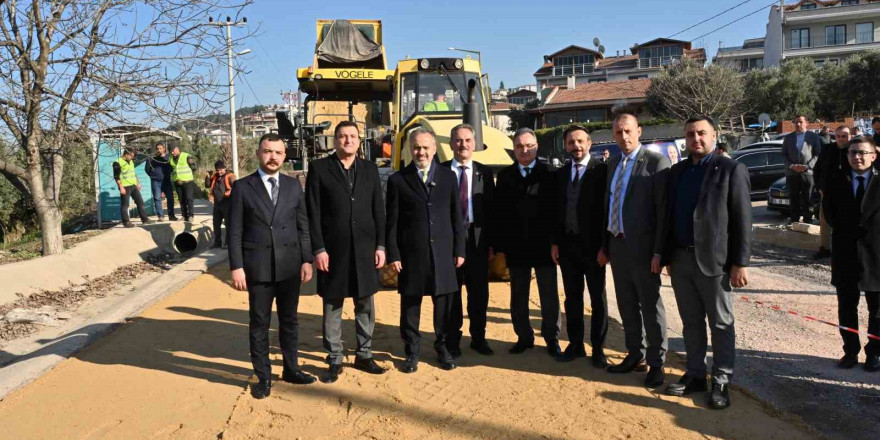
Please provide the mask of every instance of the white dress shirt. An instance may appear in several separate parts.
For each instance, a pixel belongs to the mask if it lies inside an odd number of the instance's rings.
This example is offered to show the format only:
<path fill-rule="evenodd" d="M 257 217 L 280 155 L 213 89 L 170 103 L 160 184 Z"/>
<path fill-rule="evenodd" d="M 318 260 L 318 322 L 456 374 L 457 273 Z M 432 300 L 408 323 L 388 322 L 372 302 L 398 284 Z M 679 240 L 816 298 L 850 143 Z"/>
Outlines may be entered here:
<path fill-rule="evenodd" d="M 473 209 L 473 172 L 474 174 L 473 165 L 473 161 L 470 161 L 464 164 L 458 162 L 454 158 L 451 162 L 452 168 L 456 175 L 457 181 L 460 181 L 461 175 L 461 171 L 460 166 L 465 166 L 465 174 L 468 186 L 468 218 L 465 219 L 466 223 L 472 223 L 474 218 Z"/>
<path fill-rule="evenodd" d="M 588 163 L 590 159 L 590 155 L 588 154 L 579 162 L 576 163 L 581 165 L 579 170 L 574 166 L 575 164 L 574 162 L 572 163 L 570 179 L 570 182 L 574 182 L 575 178 L 575 172 L 579 173 L 577 177 L 578 181 L 582 178 L 585 171 Z"/>
<path fill-rule="evenodd" d="M 280 171 L 273 174 L 268 174 L 264 172 L 261 168 L 258 168 L 258 173 L 261 179 L 263 184 L 266 189 L 269 196 L 270 200 L 272 199 L 272 184 L 267 180 L 271 177 L 274 177 L 276 181 L 276 185 L 279 189 L 279 196 L 280 194 Z"/>

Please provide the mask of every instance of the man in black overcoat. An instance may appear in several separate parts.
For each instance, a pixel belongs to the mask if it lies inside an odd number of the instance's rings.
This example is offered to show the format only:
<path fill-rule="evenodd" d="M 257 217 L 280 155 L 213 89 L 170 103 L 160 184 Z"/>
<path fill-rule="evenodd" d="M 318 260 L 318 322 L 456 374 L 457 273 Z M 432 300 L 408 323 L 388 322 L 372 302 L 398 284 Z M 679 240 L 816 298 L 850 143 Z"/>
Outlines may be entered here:
<path fill-rule="evenodd" d="M 876 161 L 876 144 L 869 136 L 854 137 L 850 143 L 848 154 L 851 170 L 828 176 L 823 208 L 827 220 L 832 229 L 832 284 L 837 288 L 838 304 L 838 318 L 840 325 L 858 330 L 858 305 L 863 291 L 868 311 L 868 333 L 880 337 L 880 181 L 877 170 L 872 166 Z M 858 362 L 860 343 L 858 334 L 841 330 L 844 354 L 837 365 L 842 368 L 853 368 Z M 880 341 L 871 337 L 865 347 L 866 360 L 864 366 L 865 370 L 872 372 L 880 371 Z"/>
<path fill-rule="evenodd" d="M 410 149 L 413 159 L 409 165 L 389 178 L 387 188 L 387 244 L 388 260 L 399 275 L 398 283 L 401 300 L 400 333 L 405 345 L 406 360 L 403 369 L 405 373 L 415 372 L 418 367 L 421 337 L 419 332 L 420 310 L 423 296 L 431 296 L 434 304 L 435 347 L 440 367 L 447 370 L 456 369 L 456 364 L 447 347 L 453 293 L 458 287 L 455 269 L 464 263 L 466 235 L 459 200 L 459 194 L 455 173 L 435 162 L 436 144 L 434 133 L 420 128 L 409 133 Z"/>
<path fill-rule="evenodd" d="M 453 357 L 461 356 L 460 344 L 463 322 L 462 285 L 467 287 L 467 311 L 470 323 L 469 330 L 471 338 L 470 347 L 482 355 L 490 355 L 494 353 L 485 338 L 488 302 L 489 301 L 488 266 L 491 251 L 492 211 L 494 188 L 494 177 L 491 168 L 471 159 L 476 146 L 473 127 L 467 124 L 459 124 L 451 130 L 450 136 L 454 159 L 440 164 L 455 171 L 458 184 L 460 206 L 467 234 L 465 264 L 457 270 L 458 289 L 454 294 L 451 316 L 452 321 L 447 345 Z"/>
<path fill-rule="evenodd" d="M 344 356 L 342 338 L 342 309 L 345 298 L 352 298 L 354 303 L 357 346 L 354 367 L 372 374 L 381 374 L 386 371 L 374 361 L 371 349 L 372 332 L 375 326 L 374 294 L 378 289 L 377 269 L 385 264 L 385 213 L 377 165 L 357 157 L 360 141 L 357 124 L 344 120 L 337 125 L 334 134 L 335 154 L 311 162 L 306 183 L 306 193 L 312 244 L 318 279 L 318 294 L 323 298 L 323 344 L 327 353 L 328 373 L 320 379 L 326 383 L 335 382 L 342 371 L 342 363 Z"/>
<path fill-rule="evenodd" d="M 258 399 L 268 397 L 271 389 L 271 366 L 269 356 L 269 331 L 273 300 L 276 304 L 279 325 L 279 339 L 283 362 L 282 380 L 299 384 L 310 384 L 316 379 L 299 369 L 297 356 L 298 332 L 297 310 L 301 283 L 309 281 L 312 276 L 312 256 L 306 205 L 302 188 L 298 180 L 280 172 L 285 156 L 286 144 L 275 134 L 267 134 L 260 139 L 257 155 L 259 162 L 258 171 L 233 183 L 229 210 L 228 252 L 233 285 L 237 290 L 248 290 L 249 312 L 250 354 L 254 370 L 259 382 L 252 390 L 252 395 Z"/>

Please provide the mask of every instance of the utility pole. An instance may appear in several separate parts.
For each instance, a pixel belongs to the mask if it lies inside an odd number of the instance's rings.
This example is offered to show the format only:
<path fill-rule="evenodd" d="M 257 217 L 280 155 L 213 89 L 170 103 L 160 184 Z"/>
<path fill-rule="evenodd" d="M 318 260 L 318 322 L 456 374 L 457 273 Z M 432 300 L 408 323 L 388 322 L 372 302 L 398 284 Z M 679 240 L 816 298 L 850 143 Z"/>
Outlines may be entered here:
<path fill-rule="evenodd" d="M 218 22 L 214 25 L 226 27 L 227 61 L 229 84 L 229 105 L 230 109 L 231 137 L 230 143 L 231 147 L 232 163 L 233 173 L 239 177 L 239 160 L 237 144 L 237 136 L 235 107 L 234 75 L 233 68 L 233 57 L 250 53 L 250 48 L 233 55 L 231 29 L 234 26 L 239 26 L 247 23 L 247 18 L 242 16 L 242 20 L 233 22 L 228 15 L 225 22 Z M 209 17 L 209 23 L 214 24 L 213 18 Z"/>

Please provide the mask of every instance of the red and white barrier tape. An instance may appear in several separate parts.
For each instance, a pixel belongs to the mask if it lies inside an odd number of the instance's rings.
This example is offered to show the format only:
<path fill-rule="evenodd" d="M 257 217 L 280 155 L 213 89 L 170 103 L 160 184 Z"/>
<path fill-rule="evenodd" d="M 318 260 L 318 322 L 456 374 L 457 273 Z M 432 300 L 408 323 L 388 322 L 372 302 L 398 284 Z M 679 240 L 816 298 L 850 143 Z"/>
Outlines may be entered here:
<path fill-rule="evenodd" d="M 741 296 L 742 300 L 749 303 L 769 308 L 781 312 L 804 318 L 804 319 L 824 324 L 835 327 L 841 330 L 864 335 L 871 339 L 880 340 L 880 337 L 871 334 L 834 323 L 796 312 L 796 311 L 784 309 L 779 306 L 751 299 L 746 296 Z"/>

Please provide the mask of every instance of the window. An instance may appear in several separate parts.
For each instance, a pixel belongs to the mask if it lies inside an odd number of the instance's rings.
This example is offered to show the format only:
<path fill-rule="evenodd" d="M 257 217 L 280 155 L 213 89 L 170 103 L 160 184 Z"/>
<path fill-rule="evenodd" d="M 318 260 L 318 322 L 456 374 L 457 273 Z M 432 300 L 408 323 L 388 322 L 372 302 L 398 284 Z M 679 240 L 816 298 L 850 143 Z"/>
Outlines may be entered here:
<path fill-rule="evenodd" d="M 746 59 L 740 60 L 740 70 L 744 72 L 754 69 L 763 69 L 763 58 L 750 58 Z"/>
<path fill-rule="evenodd" d="M 582 55 L 564 56 L 554 57 L 553 62 L 554 67 L 553 72 L 554 76 L 569 76 L 575 74 L 592 73 L 594 65 L 594 55 L 590 54 L 584 54 Z"/>
<path fill-rule="evenodd" d="M 594 79 L 590 79 L 589 78 L 588 83 L 605 83 L 607 79 L 603 78 L 595 78 Z"/>
<path fill-rule="evenodd" d="M 661 47 L 655 47 L 643 48 L 639 50 L 640 68 L 654 68 L 668 65 L 674 60 L 681 59 L 683 52 L 682 46 L 663 46 Z"/>
<path fill-rule="evenodd" d="M 810 10 L 817 9 L 817 7 L 816 3 L 808 2 L 801 5 L 800 10 Z"/>
<path fill-rule="evenodd" d="M 817 68 L 822 68 L 825 64 L 825 59 L 817 59 L 813 61 L 815 62 L 814 63 Z"/>
<path fill-rule="evenodd" d="M 780 150 L 775 152 L 768 153 L 768 159 L 769 165 L 784 165 L 784 158 Z M 777 147 L 777 145 L 772 145 L 773 147 Z"/>
<path fill-rule="evenodd" d="M 632 76 L 628 76 L 628 80 L 634 80 L 643 79 L 647 79 L 648 77 L 648 75 L 630 75 Z"/>
<path fill-rule="evenodd" d="M 866 43 L 870 43 L 874 42 L 874 25 L 873 21 L 868 23 L 860 23 L 856 24 L 856 44 Z"/>
<path fill-rule="evenodd" d="M 768 162 L 767 153 L 754 153 L 752 154 L 747 154 L 740 156 L 735 160 L 742 163 L 748 168 L 752 168 L 757 167 L 766 166 Z"/>
<path fill-rule="evenodd" d="M 859 0 L 842 0 L 840 4 L 840 6 L 850 6 L 857 5 L 859 4 Z"/>
<path fill-rule="evenodd" d="M 790 47 L 791 49 L 806 48 L 810 47 L 810 28 L 803 28 L 801 29 L 792 29 Z"/>
<path fill-rule="evenodd" d="M 846 44 L 846 25 L 834 25 L 832 26 L 825 26 L 825 45 L 827 46 L 842 45 Z"/>

